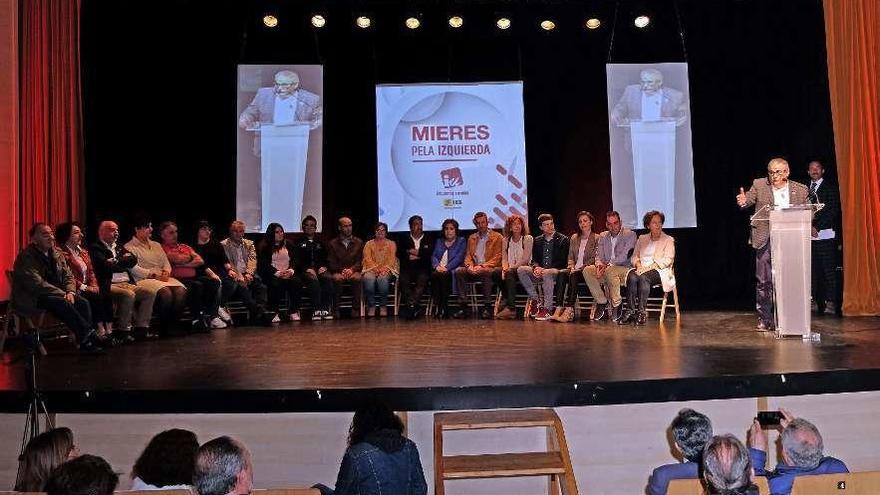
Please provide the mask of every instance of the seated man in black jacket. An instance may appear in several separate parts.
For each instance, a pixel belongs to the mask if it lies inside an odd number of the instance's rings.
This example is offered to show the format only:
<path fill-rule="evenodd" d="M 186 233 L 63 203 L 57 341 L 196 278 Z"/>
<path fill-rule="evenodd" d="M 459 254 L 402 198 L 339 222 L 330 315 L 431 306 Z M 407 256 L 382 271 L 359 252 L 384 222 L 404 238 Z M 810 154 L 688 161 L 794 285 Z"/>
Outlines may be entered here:
<path fill-rule="evenodd" d="M 301 284 L 307 288 L 311 301 L 313 313 L 312 320 L 333 319 L 333 314 L 330 310 L 330 304 L 333 294 L 333 283 L 331 278 L 318 276 L 327 271 L 327 249 L 321 241 L 316 236 L 317 221 L 313 216 L 309 215 L 302 220 L 302 230 L 305 236 L 296 243 L 294 249 L 294 256 L 295 272 Z"/>
<path fill-rule="evenodd" d="M 431 259 L 433 247 L 433 240 L 423 232 L 423 218 L 418 215 L 414 215 L 409 218 L 410 231 L 396 238 L 397 256 L 400 263 L 400 271 L 398 279 L 399 293 L 402 298 L 403 315 L 411 320 L 421 315 L 420 301 L 429 281 L 432 270 Z"/>

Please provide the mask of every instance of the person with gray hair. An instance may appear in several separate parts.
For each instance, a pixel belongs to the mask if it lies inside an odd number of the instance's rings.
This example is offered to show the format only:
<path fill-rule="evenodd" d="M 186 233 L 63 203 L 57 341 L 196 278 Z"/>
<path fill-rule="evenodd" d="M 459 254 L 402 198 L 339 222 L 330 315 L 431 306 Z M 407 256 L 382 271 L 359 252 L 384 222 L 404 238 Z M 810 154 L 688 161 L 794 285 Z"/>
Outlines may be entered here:
<path fill-rule="evenodd" d="M 772 495 L 786 495 L 790 493 L 795 478 L 799 476 L 812 475 L 849 473 L 845 463 L 838 459 L 823 455 L 824 447 L 822 437 L 815 425 L 804 419 L 795 417 L 788 411 L 781 409 L 784 418 L 780 423 L 782 430 L 780 437 L 782 448 L 782 463 L 778 463 L 774 471 L 765 470 L 768 447 L 767 437 L 758 421 L 754 420 L 750 430 L 750 454 L 756 475 L 767 477 Z"/>
<path fill-rule="evenodd" d="M 253 489 L 253 472 L 251 455 L 247 448 L 240 442 L 227 436 L 223 436 L 214 439 L 202 445 L 196 453 L 195 466 L 193 473 L 193 485 L 198 495 L 249 495 Z"/>
<path fill-rule="evenodd" d="M 662 495 L 666 494 L 669 482 L 674 479 L 696 479 L 700 476 L 699 471 L 704 447 L 712 437 L 713 433 L 712 424 L 708 417 L 689 408 L 681 409 L 672 422 L 670 428 L 674 444 L 674 448 L 681 457 L 681 462 L 661 466 L 652 471 L 647 490 L 647 495 Z"/>
<path fill-rule="evenodd" d="M 702 464 L 703 472 L 702 477 L 706 485 L 706 494 L 711 495 L 758 495 L 757 487 L 751 482 L 752 466 L 748 450 L 736 437 L 730 434 L 713 437 L 704 447 Z"/>

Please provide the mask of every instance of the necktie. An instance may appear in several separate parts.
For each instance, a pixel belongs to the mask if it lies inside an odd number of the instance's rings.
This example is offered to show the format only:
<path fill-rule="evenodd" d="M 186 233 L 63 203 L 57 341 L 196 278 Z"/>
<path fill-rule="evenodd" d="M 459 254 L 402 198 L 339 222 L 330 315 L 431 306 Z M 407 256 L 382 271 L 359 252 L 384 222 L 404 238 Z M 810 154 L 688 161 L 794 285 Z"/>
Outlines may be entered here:
<path fill-rule="evenodd" d="M 818 199 L 816 193 L 817 188 L 817 184 L 815 181 L 811 183 L 810 190 L 809 200 L 813 203 L 818 203 Z"/>

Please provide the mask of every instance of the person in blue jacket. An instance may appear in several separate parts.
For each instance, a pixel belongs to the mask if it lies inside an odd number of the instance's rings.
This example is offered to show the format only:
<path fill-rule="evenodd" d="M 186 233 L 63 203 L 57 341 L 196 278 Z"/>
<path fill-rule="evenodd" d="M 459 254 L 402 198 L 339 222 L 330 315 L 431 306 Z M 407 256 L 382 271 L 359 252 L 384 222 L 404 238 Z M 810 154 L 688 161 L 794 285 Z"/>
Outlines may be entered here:
<path fill-rule="evenodd" d="M 661 466 L 655 469 L 651 475 L 647 490 L 647 495 L 665 495 L 670 481 L 676 479 L 696 479 L 700 477 L 700 467 L 702 460 L 703 449 L 713 436 L 713 430 L 711 422 L 708 417 L 689 408 L 681 409 L 673 420 L 670 427 L 675 448 L 681 456 L 681 462 Z"/>
<path fill-rule="evenodd" d="M 437 305 L 437 318 L 449 318 L 448 301 L 454 290 L 464 290 L 464 288 L 457 288 L 453 274 L 455 269 L 462 265 L 465 256 L 467 241 L 459 235 L 459 223 L 453 219 L 446 219 L 442 224 L 442 237 L 436 240 L 432 256 L 432 265 L 431 286 L 434 298 Z"/>
<path fill-rule="evenodd" d="M 784 417 L 780 424 L 783 428 L 780 437 L 782 448 L 782 463 L 777 464 L 775 470 L 769 471 L 765 468 L 768 448 L 767 436 L 756 418 L 750 428 L 749 449 L 756 476 L 767 476 L 771 495 L 788 495 L 797 476 L 848 473 L 848 467 L 840 460 L 823 454 L 823 440 L 816 426 L 804 419 L 796 418 L 789 412 L 781 409 Z"/>
<path fill-rule="evenodd" d="M 403 435 L 404 426 L 399 417 L 384 404 L 376 401 L 371 401 L 358 408 L 353 418 L 349 433 L 348 446 L 342 461 L 334 490 L 320 484 L 313 486 L 320 490 L 322 495 L 425 495 L 428 490 L 417 447 L 414 443 Z"/>

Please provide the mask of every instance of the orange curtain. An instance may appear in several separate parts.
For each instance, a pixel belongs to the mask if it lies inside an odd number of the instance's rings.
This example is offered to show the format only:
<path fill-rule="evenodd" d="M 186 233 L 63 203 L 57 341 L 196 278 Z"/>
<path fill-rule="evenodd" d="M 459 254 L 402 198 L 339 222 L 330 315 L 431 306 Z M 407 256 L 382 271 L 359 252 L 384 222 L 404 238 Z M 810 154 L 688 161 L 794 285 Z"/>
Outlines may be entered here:
<path fill-rule="evenodd" d="M 844 292 L 843 312 L 847 315 L 880 315 L 880 2 L 876 0 L 824 0 L 824 10 L 830 93 L 843 218 Z"/>

